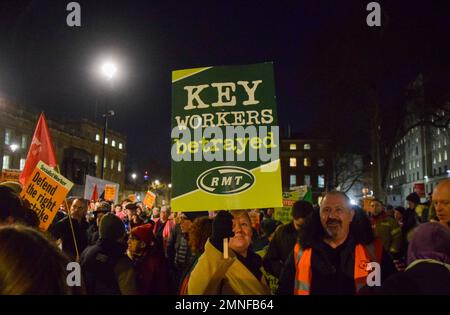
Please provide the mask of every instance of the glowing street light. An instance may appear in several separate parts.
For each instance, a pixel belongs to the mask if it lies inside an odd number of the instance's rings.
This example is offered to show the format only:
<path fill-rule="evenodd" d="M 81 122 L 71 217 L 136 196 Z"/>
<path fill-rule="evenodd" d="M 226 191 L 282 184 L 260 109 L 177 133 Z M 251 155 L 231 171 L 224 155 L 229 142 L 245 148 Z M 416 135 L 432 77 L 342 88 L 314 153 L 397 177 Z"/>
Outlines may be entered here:
<path fill-rule="evenodd" d="M 131 177 L 132 177 L 133 180 L 136 180 L 137 176 L 137 174 L 136 173 L 132 173 Z"/>
<path fill-rule="evenodd" d="M 117 72 L 117 68 L 116 64 L 110 61 L 106 61 L 102 64 L 101 69 L 101 70 L 103 74 L 108 80 L 112 80 L 116 74 Z"/>
<path fill-rule="evenodd" d="M 10 145 L 10 149 L 13 153 L 14 152 L 19 148 L 19 145 L 14 143 Z"/>
<path fill-rule="evenodd" d="M 172 188 L 172 184 L 170 182 L 168 185 L 168 188 Z"/>
<path fill-rule="evenodd" d="M 155 182 L 155 185 L 159 185 L 160 183 L 160 181 L 159 180 L 155 180 L 154 184 Z"/>

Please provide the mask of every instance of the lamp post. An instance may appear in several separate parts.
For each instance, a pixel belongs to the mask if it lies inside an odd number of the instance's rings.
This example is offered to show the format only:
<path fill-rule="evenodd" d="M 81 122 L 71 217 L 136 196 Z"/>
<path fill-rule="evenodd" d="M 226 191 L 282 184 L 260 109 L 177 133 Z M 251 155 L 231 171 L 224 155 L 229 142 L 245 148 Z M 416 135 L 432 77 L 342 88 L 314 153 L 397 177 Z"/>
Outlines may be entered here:
<path fill-rule="evenodd" d="M 106 137 L 108 125 L 108 117 L 111 117 L 115 115 L 114 111 L 110 110 L 108 112 L 102 115 L 104 118 L 103 134 L 102 147 L 102 151 L 101 170 L 101 178 L 104 179 L 105 158 L 105 157 Z"/>
<path fill-rule="evenodd" d="M 111 117 L 115 115 L 114 111 L 110 110 L 106 111 L 107 105 L 105 99 L 105 111 L 107 112 L 102 115 L 104 119 L 103 131 L 102 148 L 101 172 L 101 178 L 104 179 L 105 157 L 105 152 L 106 140 L 108 124 L 108 117 Z M 101 67 L 101 72 L 106 79 L 110 84 L 112 88 L 112 82 L 117 72 L 117 66 L 113 62 L 109 61 L 105 61 Z"/>

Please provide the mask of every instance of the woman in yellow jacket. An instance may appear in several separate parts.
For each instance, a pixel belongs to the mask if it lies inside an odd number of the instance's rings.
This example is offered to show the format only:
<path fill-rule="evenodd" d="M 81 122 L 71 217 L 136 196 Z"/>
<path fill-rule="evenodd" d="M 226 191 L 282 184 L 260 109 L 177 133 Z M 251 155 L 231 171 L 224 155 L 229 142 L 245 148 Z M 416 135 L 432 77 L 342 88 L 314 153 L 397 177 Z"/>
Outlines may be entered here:
<path fill-rule="evenodd" d="M 252 231 L 250 218 L 246 211 L 234 211 L 231 213 L 224 211 L 220 211 L 214 220 L 212 230 L 212 234 L 205 246 L 205 251 L 196 264 L 190 276 L 188 286 L 188 294 L 193 295 L 266 295 L 270 294 L 270 290 L 264 277 L 262 271 L 262 259 L 249 248 L 252 240 Z M 224 258 L 223 238 L 230 238 L 229 245 L 229 258 Z"/>

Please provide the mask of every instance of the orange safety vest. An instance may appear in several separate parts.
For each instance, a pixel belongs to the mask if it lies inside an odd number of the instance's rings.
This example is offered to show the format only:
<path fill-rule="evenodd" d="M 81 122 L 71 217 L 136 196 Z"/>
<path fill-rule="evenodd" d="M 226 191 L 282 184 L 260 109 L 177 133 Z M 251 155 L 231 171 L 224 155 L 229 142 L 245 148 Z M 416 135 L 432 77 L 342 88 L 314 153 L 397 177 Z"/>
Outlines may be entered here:
<path fill-rule="evenodd" d="M 381 242 L 377 239 L 372 243 L 367 245 L 357 244 L 355 249 L 354 277 L 356 292 L 366 285 L 366 279 L 368 275 L 368 271 L 366 269 L 367 263 L 372 262 L 376 262 L 381 263 L 383 247 Z M 294 255 L 296 270 L 295 278 L 294 295 L 309 295 L 310 291 L 312 276 L 311 262 L 312 250 L 313 249 L 309 248 L 302 250 L 299 243 L 296 243 L 294 250 Z"/>

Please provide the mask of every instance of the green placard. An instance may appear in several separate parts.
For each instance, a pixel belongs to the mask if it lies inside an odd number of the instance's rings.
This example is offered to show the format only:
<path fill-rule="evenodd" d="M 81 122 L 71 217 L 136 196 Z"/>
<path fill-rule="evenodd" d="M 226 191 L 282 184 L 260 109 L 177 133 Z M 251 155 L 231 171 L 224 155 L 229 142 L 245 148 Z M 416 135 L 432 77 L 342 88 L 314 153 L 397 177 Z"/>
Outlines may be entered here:
<path fill-rule="evenodd" d="M 242 66 L 219 66 L 180 70 L 172 72 L 172 147 L 171 151 L 172 161 L 172 198 L 171 203 L 173 211 L 227 210 L 278 207 L 282 206 L 281 173 L 279 155 L 279 139 L 272 63 L 262 63 Z"/>

